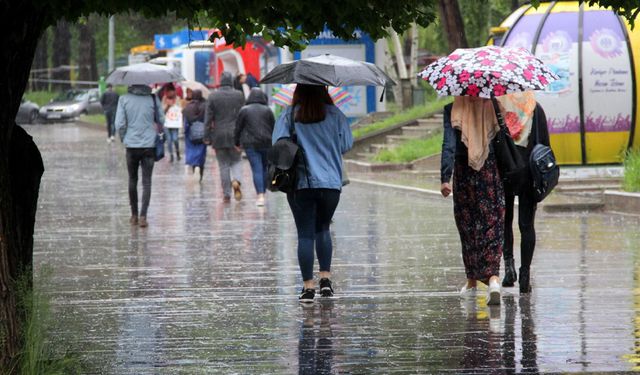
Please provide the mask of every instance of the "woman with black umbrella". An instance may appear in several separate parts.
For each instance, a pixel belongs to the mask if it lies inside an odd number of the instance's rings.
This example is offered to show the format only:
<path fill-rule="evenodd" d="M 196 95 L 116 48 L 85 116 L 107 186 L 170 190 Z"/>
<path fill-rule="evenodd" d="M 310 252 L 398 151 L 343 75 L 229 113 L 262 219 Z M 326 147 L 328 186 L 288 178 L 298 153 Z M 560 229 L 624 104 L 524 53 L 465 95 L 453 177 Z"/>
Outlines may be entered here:
<path fill-rule="evenodd" d="M 339 201 L 342 187 L 342 154 L 350 150 L 353 144 L 353 137 L 346 117 L 333 103 L 326 86 L 298 84 L 294 93 L 292 106 L 285 110 L 276 123 L 272 138 L 273 143 L 284 137 L 290 137 L 290 126 L 293 118 L 295 132 L 297 136 L 297 143 L 303 151 L 303 157 L 297 168 L 298 181 L 295 191 L 286 196 L 295 221 L 298 235 L 298 259 L 304 285 L 299 300 L 305 303 L 313 302 L 316 293 L 313 275 L 314 257 L 314 247 L 319 262 L 320 292 L 323 297 L 332 297 L 334 292 L 331 278 L 332 243 L 330 233 L 330 224 Z"/>

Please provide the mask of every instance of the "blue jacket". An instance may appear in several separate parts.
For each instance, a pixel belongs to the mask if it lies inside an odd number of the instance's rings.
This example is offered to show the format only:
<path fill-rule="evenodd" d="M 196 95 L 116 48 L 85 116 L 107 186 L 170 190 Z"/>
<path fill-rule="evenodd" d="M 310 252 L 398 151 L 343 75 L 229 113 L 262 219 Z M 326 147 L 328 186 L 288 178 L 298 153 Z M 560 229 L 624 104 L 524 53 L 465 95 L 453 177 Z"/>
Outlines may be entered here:
<path fill-rule="evenodd" d="M 115 121 L 116 129 L 120 135 L 122 141 L 127 148 L 151 148 L 155 146 L 155 142 L 157 130 L 155 123 L 164 124 L 164 115 L 162 109 L 161 104 L 154 95 L 152 95 L 149 87 L 144 85 L 134 85 L 129 87 L 128 93 L 118 99 L 118 103 Z M 154 108 L 152 99 L 156 101 L 156 114 L 154 122 Z M 162 124 L 159 129 L 162 131 Z"/>
<path fill-rule="evenodd" d="M 326 118 L 321 122 L 305 124 L 296 122 L 295 127 L 298 145 L 303 149 L 305 160 L 298 164 L 298 178 L 297 189 L 314 188 L 321 188 L 341 190 L 342 186 L 342 154 L 350 150 L 353 144 L 353 137 L 346 116 L 336 107 L 332 105 L 326 105 Z M 281 115 L 277 121 L 272 136 L 272 144 L 281 138 L 290 136 L 289 131 L 291 115 L 291 107 L 288 107 Z"/>

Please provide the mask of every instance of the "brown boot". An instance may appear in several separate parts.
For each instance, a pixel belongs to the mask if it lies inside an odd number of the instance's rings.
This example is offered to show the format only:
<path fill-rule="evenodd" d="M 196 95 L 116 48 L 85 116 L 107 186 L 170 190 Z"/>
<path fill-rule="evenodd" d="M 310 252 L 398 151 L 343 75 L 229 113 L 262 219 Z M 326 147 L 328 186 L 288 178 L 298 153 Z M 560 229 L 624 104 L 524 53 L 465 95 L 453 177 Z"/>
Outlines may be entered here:
<path fill-rule="evenodd" d="M 235 200 L 239 201 L 242 199 L 241 184 L 239 181 L 235 180 L 232 181 L 232 186 Z"/>
<path fill-rule="evenodd" d="M 145 216 L 141 216 L 139 219 L 139 226 L 145 228 L 143 227 L 148 227 L 148 223 L 146 218 Z"/>
<path fill-rule="evenodd" d="M 138 225 L 138 216 L 136 215 L 132 215 L 130 218 L 130 224 L 133 225 Z"/>

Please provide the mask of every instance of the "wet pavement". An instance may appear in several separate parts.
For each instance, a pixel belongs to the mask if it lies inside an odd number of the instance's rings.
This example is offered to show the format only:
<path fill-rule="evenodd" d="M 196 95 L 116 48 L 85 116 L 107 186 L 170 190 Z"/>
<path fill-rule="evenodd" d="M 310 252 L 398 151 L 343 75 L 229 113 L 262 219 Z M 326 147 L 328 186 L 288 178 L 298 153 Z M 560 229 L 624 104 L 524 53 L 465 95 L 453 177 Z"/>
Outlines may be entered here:
<path fill-rule="evenodd" d="M 603 214 L 538 214 L 538 244 L 532 271 L 533 294 L 521 298 L 515 288 L 504 288 L 501 307 L 487 308 L 482 297 L 462 302 L 456 293 L 464 278 L 458 237 L 453 220 L 451 200 L 354 182 L 345 189 L 332 226 L 335 247 L 333 270 L 336 297 L 303 308 L 296 300 L 301 283 L 296 258 L 294 224 L 283 194 L 268 194 L 266 208 L 256 208 L 248 164 L 245 160 L 244 201 L 223 203 L 214 160 L 209 157 L 203 184 L 190 180 L 181 164 L 155 163 L 148 229 L 130 227 L 124 150 L 119 143 L 106 144 L 103 132 L 72 124 L 27 127 L 42 151 L 46 169 L 43 180 L 36 227 L 34 261 L 37 269 L 51 268 L 46 284 L 55 313 L 54 342 L 58 349 L 79 355 L 88 373 L 121 374 L 225 373 L 234 374 L 288 374 L 453 373 L 622 372 L 640 370 L 640 314 L 640 218 Z"/>

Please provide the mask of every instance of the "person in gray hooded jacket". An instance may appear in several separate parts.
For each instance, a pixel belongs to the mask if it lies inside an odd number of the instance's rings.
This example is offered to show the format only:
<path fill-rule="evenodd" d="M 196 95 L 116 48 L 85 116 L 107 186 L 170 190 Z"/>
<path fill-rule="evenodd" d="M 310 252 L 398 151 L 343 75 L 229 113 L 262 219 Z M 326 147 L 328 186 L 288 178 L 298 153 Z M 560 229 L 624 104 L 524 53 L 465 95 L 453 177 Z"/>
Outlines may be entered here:
<path fill-rule="evenodd" d="M 275 118 L 273 113 L 267 105 L 268 99 L 266 95 L 261 89 L 256 87 L 251 90 L 245 106 L 241 108 L 236 122 L 235 135 L 235 145 L 244 148 L 251 166 L 254 186 L 257 194 L 256 206 L 264 206 L 264 195 L 266 188 L 267 162 L 267 152 L 271 145 L 271 138 L 275 122 Z"/>
<path fill-rule="evenodd" d="M 115 123 L 116 129 L 126 148 L 126 158 L 129 177 L 129 196 L 132 215 L 129 222 L 133 225 L 147 226 L 147 210 L 149 205 L 151 192 L 151 180 L 155 158 L 155 145 L 156 135 L 158 131 L 162 132 L 162 125 L 164 121 L 164 115 L 161 109 L 161 105 L 149 87 L 145 85 L 133 85 L 128 88 L 128 93 L 119 98 L 116 114 Z M 143 189 L 141 210 L 138 212 L 138 198 L 137 187 L 139 166 L 142 170 L 142 181 Z"/>
<path fill-rule="evenodd" d="M 242 196 L 241 189 L 241 151 L 235 147 L 234 135 L 236 120 L 239 110 L 245 104 L 244 95 L 233 88 L 233 75 L 225 71 L 221 76 L 219 88 L 209 95 L 206 108 L 205 121 L 205 143 L 211 144 L 215 151 L 220 173 L 224 201 L 229 203 L 232 189 L 236 200 L 240 200 Z"/>

